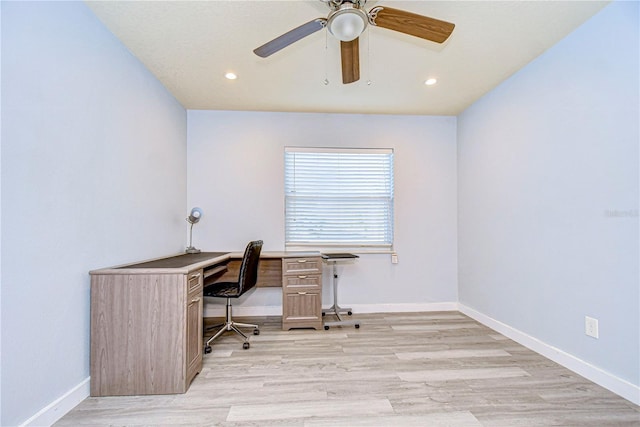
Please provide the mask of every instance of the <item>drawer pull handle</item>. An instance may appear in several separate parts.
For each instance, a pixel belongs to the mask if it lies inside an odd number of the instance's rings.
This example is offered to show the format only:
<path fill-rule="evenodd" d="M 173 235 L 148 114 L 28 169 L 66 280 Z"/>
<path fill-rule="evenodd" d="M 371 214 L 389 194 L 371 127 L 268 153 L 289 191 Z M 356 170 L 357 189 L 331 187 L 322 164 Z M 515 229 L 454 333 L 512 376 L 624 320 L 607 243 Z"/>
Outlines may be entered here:
<path fill-rule="evenodd" d="M 198 297 L 196 298 L 195 298 L 190 302 L 192 303 L 196 303 L 200 302 L 200 298 Z"/>
<path fill-rule="evenodd" d="M 299 275 L 298 278 L 301 279 L 305 279 L 309 276 L 305 275 Z"/>
<path fill-rule="evenodd" d="M 194 274 L 190 277 L 191 279 L 198 278 L 199 278 L 201 274 L 200 273 L 196 273 Z"/>
<path fill-rule="evenodd" d="M 305 263 L 308 261 L 305 259 L 298 259 L 297 262 L 300 263 Z"/>
<path fill-rule="evenodd" d="M 298 292 L 298 295 L 305 295 L 308 293 L 306 292 Z"/>

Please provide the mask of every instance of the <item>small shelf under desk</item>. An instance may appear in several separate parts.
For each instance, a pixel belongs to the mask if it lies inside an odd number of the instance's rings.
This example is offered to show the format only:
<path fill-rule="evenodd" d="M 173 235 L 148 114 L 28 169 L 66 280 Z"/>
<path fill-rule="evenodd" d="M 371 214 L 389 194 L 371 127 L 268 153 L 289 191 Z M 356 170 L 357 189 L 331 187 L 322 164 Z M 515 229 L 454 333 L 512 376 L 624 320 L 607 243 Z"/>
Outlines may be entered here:
<path fill-rule="evenodd" d="M 205 280 L 206 279 L 212 276 L 226 272 L 228 270 L 227 265 L 220 265 L 205 269 L 204 270 L 203 276 Z"/>

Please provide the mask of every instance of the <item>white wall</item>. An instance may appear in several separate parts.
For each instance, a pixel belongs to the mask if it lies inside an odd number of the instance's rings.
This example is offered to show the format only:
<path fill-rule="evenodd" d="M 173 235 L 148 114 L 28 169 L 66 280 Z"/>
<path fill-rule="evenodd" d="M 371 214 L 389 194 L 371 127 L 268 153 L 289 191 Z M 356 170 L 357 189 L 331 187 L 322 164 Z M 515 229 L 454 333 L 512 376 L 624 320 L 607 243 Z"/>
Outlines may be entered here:
<path fill-rule="evenodd" d="M 638 2 L 621 2 L 612 4 L 459 116 L 458 127 L 459 237 L 459 290 L 461 303 L 475 310 L 636 386 L 640 385 L 640 318 L 638 226 L 639 158 L 639 57 Z M 594 339 L 585 335 L 585 315 L 599 319 L 600 339 Z"/>
<path fill-rule="evenodd" d="M 363 255 L 356 264 L 343 267 L 340 282 L 340 304 L 364 310 L 391 310 L 435 308 L 435 303 L 453 303 L 457 302 L 456 224 L 456 119 L 452 117 L 430 117 L 238 112 L 188 111 L 188 205 L 203 207 L 203 220 L 194 227 L 194 245 L 208 250 L 242 250 L 250 239 L 264 239 L 264 251 L 284 251 L 284 213 L 283 166 L 285 146 L 348 147 L 389 147 L 395 149 L 395 246 L 400 262 L 396 265 L 390 264 L 390 255 Z M 244 306 L 256 307 L 263 306 L 272 307 L 271 313 L 280 313 L 281 289 L 258 289 L 243 302 Z M 325 280 L 325 305 L 330 301 L 328 273 Z"/>
<path fill-rule="evenodd" d="M 82 2 L 2 2 L 2 227 L 1 231 L 2 275 L 2 425 L 15 425 L 30 419 L 36 424 L 50 424 L 51 418 L 38 418 L 38 412 L 50 403 L 49 415 L 56 413 L 55 401 L 71 391 L 83 398 L 88 391 L 89 357 L 89 269 L 173 253 L 183 249 L 186 207 L 186 111 L 130 53 L 115 39 Z"/>

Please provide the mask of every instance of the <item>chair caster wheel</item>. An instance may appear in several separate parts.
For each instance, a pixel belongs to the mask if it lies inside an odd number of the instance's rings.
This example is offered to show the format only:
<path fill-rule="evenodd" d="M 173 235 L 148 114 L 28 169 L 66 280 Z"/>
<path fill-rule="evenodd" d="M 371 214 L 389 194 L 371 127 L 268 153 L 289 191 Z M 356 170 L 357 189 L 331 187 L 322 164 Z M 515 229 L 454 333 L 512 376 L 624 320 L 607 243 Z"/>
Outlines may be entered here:
<path fill-rule="evenodd" d="M 249 342 L 244 342 L 243 345 L 243 349 L 245 349 L 245 350 L 250 348 L 250 346 Z"/>
<path fill-rule="evenodd" d="M 359 324 L 355 324 L 355 328 L 358 329 L 360 328 L 360 325 Z"/>
<path fill-rule="evenodd" d="M 329 330 L 331 328 L 328 326 L 324 326 L 325 331 L 326 330 Z"/>
<path fill-rule="evenodd" d="M 253 331 L 253 335 L 260 335 L 260 330 L 258 329 L 254 329 Z"/>
<path fill-rule="evenodd" d="M 212 352 L 212 350 L 211 346 L 207 345 L 206 347 L 205 345 L 204 352 L 206 354 L 208 354 Z"/>
<path fill-rule="evenodd" d="M 353 312 L 349 311 L 346 313 L 350 316 L 353 314 L 351 313 Z"/>

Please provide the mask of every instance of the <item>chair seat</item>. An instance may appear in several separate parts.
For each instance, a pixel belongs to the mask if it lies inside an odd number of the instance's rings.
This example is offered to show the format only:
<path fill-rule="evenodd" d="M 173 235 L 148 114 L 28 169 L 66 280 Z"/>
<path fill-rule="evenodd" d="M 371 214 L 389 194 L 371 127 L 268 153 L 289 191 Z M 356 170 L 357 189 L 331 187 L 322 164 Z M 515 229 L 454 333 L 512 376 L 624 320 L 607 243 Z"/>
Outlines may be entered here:
<path fill-rule="evenodd" d="M 203 293 L 204 297 L 216 297 L 237 298 L 241 295 L 239 291 L 239 284 L 236 282 L 218 282 L 204 288 Z"/>

